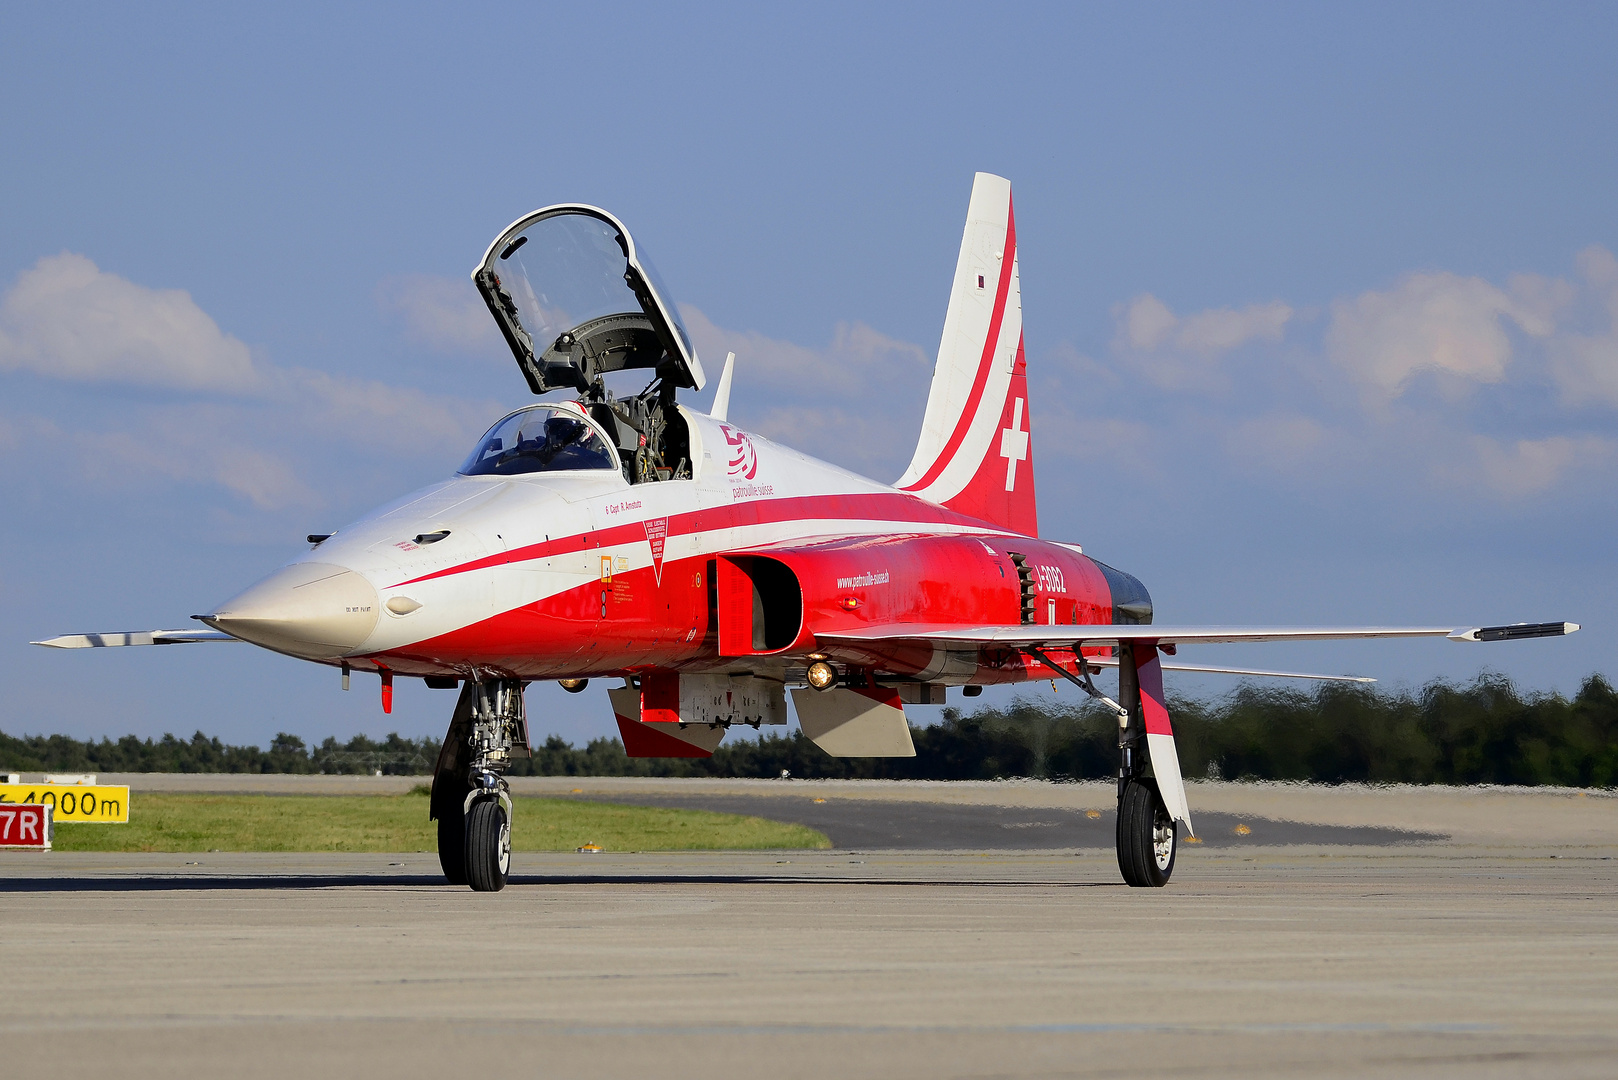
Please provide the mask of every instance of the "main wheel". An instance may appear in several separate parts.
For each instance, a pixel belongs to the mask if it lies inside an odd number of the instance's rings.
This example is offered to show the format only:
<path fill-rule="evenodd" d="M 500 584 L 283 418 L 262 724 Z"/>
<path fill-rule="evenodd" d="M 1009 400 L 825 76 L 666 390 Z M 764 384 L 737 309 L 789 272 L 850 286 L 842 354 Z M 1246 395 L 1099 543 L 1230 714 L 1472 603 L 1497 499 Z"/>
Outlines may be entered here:
<path fill-rule="evenodd" d="M 1172 875 L 1177 849 L 1177 823 L 1169 815 L 1155 784 L 1149 781 L 1130 780 L 1119 803 L 1116 839 L 1119 866 L 1125 881 L 1130 887 L 1163 887 Z"/>
<path fill-rule="evenodd" d="M 452 885 L 463 885 L 467 884 L 466 867 L 466 818 L 458 805 L 453 812 L 446 812 L 437 819 L 438 852 L 442 869 L 448 883 Z"/>
<path fill-rule="evenodd" d="M 485 798 L 475 803 L 466 817 L 465 842 L 465 879 L 474 891 L 499 891 L 505 887 L 510 865 L 510 822 L 504 807 L 497 799 Z"/>

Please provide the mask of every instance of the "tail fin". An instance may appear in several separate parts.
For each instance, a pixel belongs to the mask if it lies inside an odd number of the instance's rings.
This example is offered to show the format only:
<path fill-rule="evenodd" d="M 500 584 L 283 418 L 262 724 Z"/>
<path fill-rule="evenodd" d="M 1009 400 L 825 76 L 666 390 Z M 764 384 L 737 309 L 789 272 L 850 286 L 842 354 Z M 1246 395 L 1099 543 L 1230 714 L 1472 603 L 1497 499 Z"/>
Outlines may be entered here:
<path fill-rule="evenodd" d="M 1009 180 L 979 172 L 976 177 L 921 435 L 912 463 L 895 486 L 947 507 L 1029 535 L 1038 534 L 1018 273 L 1016 235 Z"/>

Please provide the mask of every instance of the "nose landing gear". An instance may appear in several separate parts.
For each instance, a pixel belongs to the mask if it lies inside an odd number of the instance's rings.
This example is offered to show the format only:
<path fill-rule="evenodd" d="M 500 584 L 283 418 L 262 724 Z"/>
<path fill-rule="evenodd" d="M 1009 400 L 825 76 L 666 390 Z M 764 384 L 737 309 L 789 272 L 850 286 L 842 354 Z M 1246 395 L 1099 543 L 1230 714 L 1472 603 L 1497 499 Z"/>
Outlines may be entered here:
<path fill-rule="evenodd" d="M 464 851 L 466 882 L 476 891 L 498 891 L 504 887 L 509 872 L 511 852 L 509 798 L 484 799 L 474 803 L 467 817 Z"/>
<path fill-rule="evenodd" d="M 505 886 L 510 870 L 512 806 L 505 774 L 515 746 L 528 747 L 521 681 L 503 679 L 465 684 L 438 760 L 433 783 L 431 816 L 437 820 L 440 863 L 448 883 L 469 885 L 475 891 L 498 891 Z"/>

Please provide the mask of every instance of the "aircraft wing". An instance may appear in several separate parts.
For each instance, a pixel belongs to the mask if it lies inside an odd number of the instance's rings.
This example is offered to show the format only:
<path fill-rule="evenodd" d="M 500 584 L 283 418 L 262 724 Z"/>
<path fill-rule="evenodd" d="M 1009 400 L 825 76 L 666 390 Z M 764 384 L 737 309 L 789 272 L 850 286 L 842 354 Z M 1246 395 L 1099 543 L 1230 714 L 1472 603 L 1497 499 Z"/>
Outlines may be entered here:
<path fill-rule="evenodd" d="M 969 627 L 910 624 L 879 625 L 816 633 L 817 647 L 852 662 L 870 664 L 897 662 L 913 670 L 928 670 L 950 654 L 977 654 L 980 658 L 999 652 L 1018 652 L 1155 642 L 1172 656 L 1179 644 L 1347 640 L 1381 638 L 1441 638 L 1470 642 L 1559 636 L 1579 630 L 1578 624 L 1559 622 L 1476 627 L 1246 627 L 1224 626 L 1185 627 L 1145 624 L 1057 624 Z M 1375 681 L 1364 677 L 1183 664 L 1164 660 L 1162 670 L 1355 682 Z M 1094 667 L 1115 666 L 1115 659 L 1087 658 Z"/>
<path fill-rule="evenodd" d="M 1255 627 L 1221 626 L 1182 627 L 1146 624 L 1061 624 L 967 627 L 920 624 L 891 624 L 815 634 L 820 644 L 862 646 L 911 644 L 964 649 L 992 647 L 1019 648 L 1069 648 L 1080 645 L 1118 644 L 1150 641 L 1165 645 L 1193 643 L 1241 643 L 1369 639 L 1376 638 L 1445 638 L 1458 641 L 1488 641 L 1560 636 L 1578 631 L 1578 623 L 1555 622 L 1477 627 Z"/>
<path fill-rule="evenodd" d="M 1344 675 L 1336 675 L 1239 667 L 1186 664 L 1175 662 L 1162 662 L 1161 670 L 1208 674 L 1223 674 L 1259 677 L 1359 683 L 1373 683 L 1378 681 L 1375 677 Z M 1086 657 L 1087 664 L 1091 669 L 1119 667 L 1119 661 L 1112 657 Z"/>
<path fill-rule="evenodd" d="M 159 630 L 139 632 L 118 632 L 64 635 L 30 643 L 46 647 L 68 649 L 106 647 L 156 645 L 241 640 L 219 630 L 183 629 L 179 630 Z"/>

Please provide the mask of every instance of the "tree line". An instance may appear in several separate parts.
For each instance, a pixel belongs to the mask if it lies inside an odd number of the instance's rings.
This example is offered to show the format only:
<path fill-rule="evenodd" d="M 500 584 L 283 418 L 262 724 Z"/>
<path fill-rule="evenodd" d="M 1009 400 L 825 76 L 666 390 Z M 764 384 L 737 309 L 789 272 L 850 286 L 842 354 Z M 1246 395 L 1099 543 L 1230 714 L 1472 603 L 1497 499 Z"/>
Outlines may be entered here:
<path fill-rule="evenodd" d="M 1391 783 L 1618 786 L 1618 695 L 1602 675 L 1590 676 L 1571 700 L 1558 694 L 1524 695 L 1502 676 L 1485 675 L 1465 685 L 1439 681 L 1413 691 L 1330 683 L 1308 690 L 1243 685 L 1218 701 L 1170 698 L 1183 773 L 1192 778 Z M 630 759 L 617 739 L 597 738 L 579 748 L 554 735 L 514 762 L 512 775 L 777 777 L 784 771 L 799 778 L 992 779 L 1006 777 L 1097 779 L 1112 776 L 1116 767 L 1116 720 L 1084 698 L 1055 702 L 1019 699 L 1005 708 L 946 709 L 939 724 L 911 729 L 918 756 L 910 759 L 841 759 L 828 757 L 798 732 L 727 742 L 709 759 Z M 125 738 L 87 743 L 60 736 L 13 737 L 0 733 L 0 769 L 15 771 L 338 773 L 430 774 L 439 749 L 437 738 L 328 739 L 313 748 L 289 733 L 278 734 L 269 747 L 229 746 L 198 731 L 190 740 Z"/>
<path fill-rule="evenodd" d="M 0 771 L 34 772 L 296 773 L 417 775 L 432 772 L 439 750 L 439 739 L 411 739 L 392 733 L 381 741 L 358 735 L 344 744 L 332 737 L 311 748 L 299 736 L 277 733 L 268 750 L 255 746 L 232 746 L 198 731 L 187 741 L 168 734 L 157 740 L 127 735 L 117 740 L 81 741 L 62 735 L 13 737 L 0 731 Z"/>

